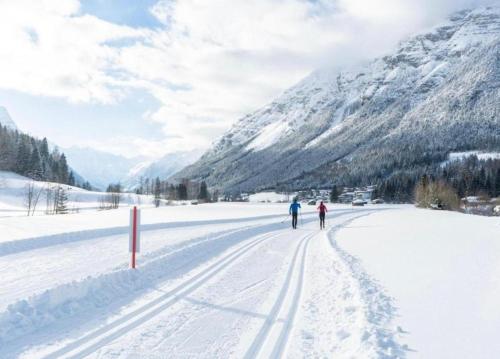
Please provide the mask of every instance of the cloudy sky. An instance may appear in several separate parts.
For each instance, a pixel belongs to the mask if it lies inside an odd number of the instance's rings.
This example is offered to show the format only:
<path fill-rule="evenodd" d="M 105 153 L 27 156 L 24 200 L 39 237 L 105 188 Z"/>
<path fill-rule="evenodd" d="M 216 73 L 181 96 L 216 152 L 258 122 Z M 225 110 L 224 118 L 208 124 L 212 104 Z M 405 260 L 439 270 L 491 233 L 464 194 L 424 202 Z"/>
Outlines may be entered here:
<path fill-rule="evenodd" d="M 0 105 L 5 106 L 21 129 L 40 137 L 45 136 L 61 146 L 87 146 L 127 156 L 139 155 L 157 157 L 165 153 L 207 147 L 239 117 L 262 106 L 316 68 L 361 61 L 390 51 L 400 39 L 440 22 L 452 11 L 486 2 L 470 0 L 129 0 L 0 0 Z"/>

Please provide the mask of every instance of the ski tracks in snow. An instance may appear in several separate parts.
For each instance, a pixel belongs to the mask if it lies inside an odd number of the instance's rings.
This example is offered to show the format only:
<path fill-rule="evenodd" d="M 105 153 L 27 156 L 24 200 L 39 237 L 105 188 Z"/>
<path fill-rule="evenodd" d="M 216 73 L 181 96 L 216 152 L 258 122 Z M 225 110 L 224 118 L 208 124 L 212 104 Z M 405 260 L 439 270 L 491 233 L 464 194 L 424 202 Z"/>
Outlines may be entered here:
<path fill-rule="evenodd" d="M 299 330 L 295 331 L 291 341 L 290 357 L 325 358 L 402 358 L 406 356 L 407 347 L 398 343 L 403 333 L 396 329 L 390 327 L 396 312 L 392 299 L 386 295 L 382 287 L 365 272 L 358 260 L 339 247 L 335 239 L 336 232 L 364 214 L 350 219 L 332 228 L 317 241 L 312 242 L 307 263 L 307 278 L 304 296 L 298 320 L 301 324 Z"/>
<path fill-rule="evenodd" d="M 151 319 L 197 289 L 206 282 L 239 258 L 252 248 L 267 240 L 270 240 L 279 234 L 273 233 L 260 236 L 226 255 L 217 261 L 204 271 L 195 275 L 173 289 L 151 302 L 144 305 L 130 313 L 103 327 L 87 335 L 59 350 L 45 357 L 46 358 L 59 358 L 63 356 L 71 358 L 83 358 L 93 353 L 107 344 L 120 337 Z"/>
<path fill-rule="evenodd" d="M 309 223 L 300 231 L 279 230 L 270 232 L 272 225 L 265 225 L 250 239 L 239 242 L 204 268 L 176 281 L 158 294 L 153 294 L 110 319 L 107 323 L 69 341 L 39 348 L 38 355 L 44 354 L 46 358 L 81 358 L 91 355 L 97 356 L 136 357 L 125 348 L 129 346 L 143 354 L 166 353 L 171 357 L 190 355 L 198 357 L 293 358 L 299 357 L 380 358 L 404 358 L 407 348 L 397 343 L 402 333 L 390 327 L 396 309 L 383 290 L 363 269 L 359 261 L 339 247 L 335 240 L 336 231 L 360 217 L 372 213 L 368 210 L 343 212 L 332 219 L 333 226 L 327 231 L 313 230 Z"/>
<path fill-rule="evenodd" d="M 305 261 L 308 246 L 311 240 L 318 232 L 314 232 L 311 234 L 304 236 L 298 244 L 286 275 L 284 283 L 276 301 L 257 335 L 245 355 L 245 359 L 250 359 L 259 356 L 263 357 L 278 358 L 282 357 L 287 347 L 288 340 L 299 304 L 304 279 Z M 285 318 L 279 321 L 278 318 Z"/>

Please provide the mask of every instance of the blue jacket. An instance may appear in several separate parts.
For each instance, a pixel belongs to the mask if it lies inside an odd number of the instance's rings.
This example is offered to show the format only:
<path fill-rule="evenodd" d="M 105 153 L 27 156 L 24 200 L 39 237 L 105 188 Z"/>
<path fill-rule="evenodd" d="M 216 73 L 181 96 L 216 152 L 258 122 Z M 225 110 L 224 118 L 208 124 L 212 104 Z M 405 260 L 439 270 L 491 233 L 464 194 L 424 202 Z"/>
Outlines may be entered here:
<path fill-rule="evenodd" d="M 298 211 L 301 207 L 300 203 L 296 202 L 295 202 L 290 205 L 289 212 L 290 214 L 294 213 L 294 214 L 298 213 Z"/>

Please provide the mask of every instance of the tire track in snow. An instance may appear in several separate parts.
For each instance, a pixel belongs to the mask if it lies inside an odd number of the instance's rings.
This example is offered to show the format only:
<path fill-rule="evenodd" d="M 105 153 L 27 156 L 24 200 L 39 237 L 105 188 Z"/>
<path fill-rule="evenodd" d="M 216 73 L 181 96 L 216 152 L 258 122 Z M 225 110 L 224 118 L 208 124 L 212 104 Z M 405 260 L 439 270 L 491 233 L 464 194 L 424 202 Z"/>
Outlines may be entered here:
<path fill-rule="evenodd" d="M 82 358 L 92 353 L 125 334 L 131 330 L 151 319 L 197 289 L 206 282 L 242 256 L 250 249 L 281 234 L 281 233 L 267 234 L 263 235 L 226 255 L 201 273 L 197 274 L 163 295 L 162 296 L 107 325 L 48 355 L 44 358 L 48 359 L 64 357 L 75 358 Z"/>

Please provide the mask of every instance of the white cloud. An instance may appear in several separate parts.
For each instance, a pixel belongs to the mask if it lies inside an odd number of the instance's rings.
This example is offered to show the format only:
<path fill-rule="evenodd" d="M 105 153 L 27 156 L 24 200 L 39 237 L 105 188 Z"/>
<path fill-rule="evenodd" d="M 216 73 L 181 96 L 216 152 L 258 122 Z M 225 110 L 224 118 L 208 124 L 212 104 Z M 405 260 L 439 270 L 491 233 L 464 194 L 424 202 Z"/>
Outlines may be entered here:
<path fill-rule="evenodd" d="M 81 102 L 96 101 L 107 103 L 120 98 L 123 90 L 120 79 L 113 77 L 110 73 L 119 54 L 116 48 L 106 45 L 106 42 L 141 37 L 143 31 L 109 23 L 92 16 L 77 16 L 79 9 L 79 2 L 74 0 L 35 1 L 17 0 L 15 1 L 2 1 L 0 7 L 0 87 L 7 89 L 14 89 L 31 94 L 66 98 L 72 102 Z"/>
<path fill-rule="evenodd" d="M 62 97 L 72 102 L 94 102 L 108 103 L 120 100 L 130 88 L 145 89 L 160 101 L 161 107 L 145 116 L 146 120 L 162 124 L 166 140 L 150 143 L 139 138 L 133 141 L 140 151 L 156 155 L 177 150 L 186 150 L 201 146 L 206 147 L 237 118 L 269 101 L 317 67 L 341 65 L 377 55 L 388 50 L 402 37 L 434 23 L 451 11 L 478 2 L 463 0 L 340 0 L 336 1 L 318 0 L 211 0 L 161 0 L 149 10 L 165 25 L 160 29 L 138 29 L 112 24 L 89 15 L 80 14 L 78 0 L 16 1 L 0 1 L 0 87 L 41 95 Z M 118 148 L 120 140 L 112 146 Z"/>

